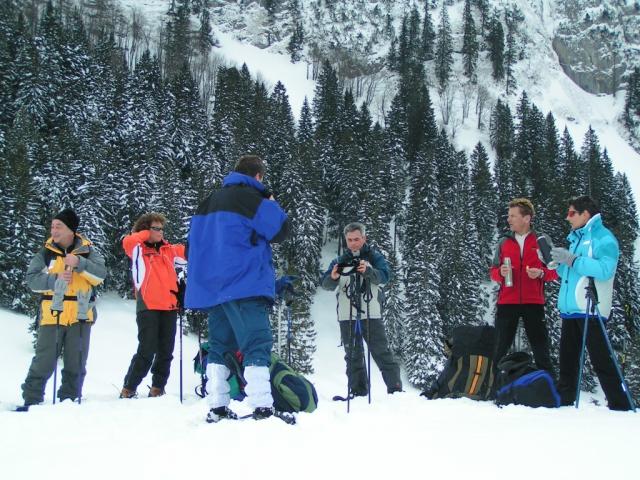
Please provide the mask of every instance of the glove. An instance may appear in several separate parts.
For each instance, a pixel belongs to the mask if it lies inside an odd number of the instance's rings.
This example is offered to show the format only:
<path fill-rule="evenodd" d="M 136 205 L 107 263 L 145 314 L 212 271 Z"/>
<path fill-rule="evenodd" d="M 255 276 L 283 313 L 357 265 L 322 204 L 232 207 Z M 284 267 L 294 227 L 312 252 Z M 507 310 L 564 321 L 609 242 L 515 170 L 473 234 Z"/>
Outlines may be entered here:
<path fill-rule="evenodd" d="M 89 305 L 92 294 L 92 290 L 90 289 L 87 291 L 78 291 L 76 295 L 77 297 L 77 306 L 78 316 L 77 314 L 78 321 L 83 322 L 87 321 L 89 319 L 88 314 L 89 309 Z"/>
<path fill-rule="evenodd" d="M 290 303 L 295 295 L 294 285 L 292 284 L 299 278 L 294 275 L 287 275 L 277 279 L 275 284 L 276 296 L 284 299 L 286 303 Z"/>
<path fill-rule="evenodd" d="M 551 255 L 553 262 L 565 264 L 570 267 L 572 267 L 574 260 L 578 257 L 567 250 L 567 249 L 559 247 L 554 247 L 551 251 Z"/>
<path fill-rule="evenodd" d="M 68 284 L 65 280 L 60 277 L 58 277 L 55 282 L 54 288 L 54 292 L 51 305 L 50 307 L 51 311 L 62 312 L 63 308 L 64 296 L 68 286 Z"/>

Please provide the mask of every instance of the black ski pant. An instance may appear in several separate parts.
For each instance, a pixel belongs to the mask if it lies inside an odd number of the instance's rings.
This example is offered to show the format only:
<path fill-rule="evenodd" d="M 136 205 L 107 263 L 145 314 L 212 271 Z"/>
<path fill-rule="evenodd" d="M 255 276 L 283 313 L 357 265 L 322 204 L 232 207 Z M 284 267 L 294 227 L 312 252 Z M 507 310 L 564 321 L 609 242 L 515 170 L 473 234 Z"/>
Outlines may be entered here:
<path fill-rule="evenodd" d="M 631 407 L 624 391 L 614 363 L 611 357 L 601 328 L 597 319 L 593 318 L 589 319 L 587 334 L 586 345 L 592 365 L 607 399 L 609 408 L 613 410 L 629 410 Z M 574 404 L 576 397 L 580 356 L 584 329 L 584 318 L 582 319 L 562 319 L 560 346 L 560 372 L 558 388 L 563 406 Z"/>
<path fill-rule="evenodd" d="M 532 350 L 536 365 L 538 369 L 545 370 L 554 375 L 554 371 L 549 352 L 549 340 L 544 318 L 544 305 L 538 304 L 498 304 L 495 323 L 496 333 L 496 341 L 494 359 L 494 365 L 497 366 L 499 362 L 508 351 L 516 335 L 519 319 L 523 317 L 524 328 Z"/>
<path fill-rule="evenodd" d="M 346 373 L 351 382 L 350 393 L 364 395 L 368 394 L 368 386 L 365 354 L 363 346 L 363 339 L 368 342 L 368 347 L 375 362 L 381 372 L 384 381 L 389 391 L 396 391 L 402 388 L 399 366 L 388 346 L 388 342 L 383 323 L 381 319 L 360 320 L 360 331 L 356 333 L 356 320 L 339 321 L 341 337 L 345 350 Z"/>
<path fill-rule="evenodd" d="M 152 375 L 152 386 L 163 390 L 168 380 L 175 342 L 177 311 L 143 310 L 138 312 L 136 320 L 138 327 L 138 348 L 131 361 L 130 366 L 124 380 L 124 387 L 130 390 L 135 391 L 151 368 Z"/>
<path fill-rule="evenodd" d="M 78 322 L 69 326 L 41 325 L 38 331 L 35 355 L 32 360 L 27 376 L 22 386 L 22 395 L 26 405 L 33 405 L 43 402 L 46 384 L 56 368 L 58 356 L 63 352 L 63 368 L 61 372 L 61 381 L 56 395 L 61 401 L 68 399 L 75 400 L 81 392 L 82 387 L 86 372 L 86 365 L 89 349 L 92 322 Z M 56 336 L 58 348 L 56 352 Z"/>

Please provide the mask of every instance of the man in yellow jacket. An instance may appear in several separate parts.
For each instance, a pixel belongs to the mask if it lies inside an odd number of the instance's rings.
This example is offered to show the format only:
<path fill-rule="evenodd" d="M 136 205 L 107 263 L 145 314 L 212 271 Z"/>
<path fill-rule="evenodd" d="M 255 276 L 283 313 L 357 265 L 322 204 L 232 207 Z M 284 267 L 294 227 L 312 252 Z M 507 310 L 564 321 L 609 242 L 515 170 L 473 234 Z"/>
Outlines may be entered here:
<path fill-rule="evenodd" d="M 43 402 L 46 383 L 54 371 L 60 352 L 64 350 L 61 384 L 56 394 L 61 401 L 68 399 L 75 400 L 81 397 L 82 386 L 86 372 L 85 368 L 88 355 L 91 327 L 95 319 L 95 297 L 93 288 L 101 283 L 106 275 L 104 259 L 94 248 L 91 242 L 77 233 L 79 218 L 73 210 L 65 209 L 55 216 L 51 224 L 51 236 L 40 251 L 34 256 L 29 265 L 26 276 L 28 286 L 33 291 L 41 294 L 36 352 L 22 387 L 24 406 L 17 409 L 25 411 L 32 405 Z"/>

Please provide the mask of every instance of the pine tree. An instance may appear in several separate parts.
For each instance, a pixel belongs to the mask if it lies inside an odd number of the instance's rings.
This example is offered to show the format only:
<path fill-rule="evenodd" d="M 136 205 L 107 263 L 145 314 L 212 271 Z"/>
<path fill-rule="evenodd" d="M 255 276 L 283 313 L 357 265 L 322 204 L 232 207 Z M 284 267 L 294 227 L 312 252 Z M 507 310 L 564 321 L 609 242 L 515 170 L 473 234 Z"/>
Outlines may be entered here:
<path fill-rule="evenodd" d="M 463 17 L 463 44 L 462 48 L 464 73 L 467 77 L 475 81 L 475 74 L 479 48 L 476 36 L 477 35 L 475 23 L 471 11 L 471 0 L 465 0 L 465 3 Z"/>
<path fill-rule="evenodd" d="M 508 202 L 514 197 L 513 173 L 514 131 L 513 119 L 508 105 L 498 100 L 491 116 L 490 132 L 491 144 L 496 152 L 496 159 L 494 165 L 494 177 L 497 188 L 498 200 L 498 219 L 504 218 Z"/>
<path fill-rule="evenodd" d="M 636 139 L 640 139 L 640 129 L 638 128 L 640 125 L 640 67 L 635 66 L 633 73 L 629 77 L 625 99 L 624 114 L 625 125 L 631 134 L 635 136 Z"/>
<path fill-rule="evenodd" d="M 504 56 L 504 66 L 506 81 L 505 86 L 507 95 L 512 92 L 513 92 L 516 87 L 516 83 L 514 75 L 514 68 L 517 58 L 515 38 L 517 25 L 516 26 L 516 21 L 511 14 L 507 11 L 506 16 L 507 33 L 506 36 L 506 50 Z"/>
<path fill-rule="evenodd" d="M 493 245 L 496 232 L 495 227 L 497 223 L 496 213 L 497 209 L 497 197 L 489 165 L 489 158 L 483 145 L 479 141 L 470 157 L 471 167 L 471 188 L 470 192 L 471 198 L 470 202 L 474 225 L 478 235 L 479 254 L 482 266 L 489 266 L 493 253 Z"/>
<path fill-rule="evenodd" d="M 434 56 L 434 52 L 435 32 L 429 8 L 429 1 L 425 0 L 424 5 L 424 13 L 423 17 L 421 38 L 420 47 L 420 53 L 419 57 L 421 61 L 426 61 L 433 60 Z"/>
<path fill-rule="evenodd" d="M 336 72 L 328 61 L 324 61 L 321 73 L 318 78 L 313 103 L 313 115 L 316 121 L 315 140 L 318 153 L 318 165 L 321 171 L 324 188 L 322 194 L 322 203 L 332 212 L 336 210 L 338 184 L 342 181 L 337 167 L 338 119 L 342 97 L 338 84 Z M 332 235 L 339 236 L 335 223 L 328 226 Z"/>
<path fill-rule="evenodd" d="M 436 41 L 435 60 L 435 72 L 440 90 L 444 90 L 448 84 L 452 70 L 453 62 L 453 51 L 451 29 L 446 6 L 443 3 L 442 7 Z"/>
<path fill-rule="evenodd" d="M 492 75 L 495 80 L 499 81 L 503 79 L 505 74 L 504 67 L 504 31 L 499 16 L 496 11 L 490 23 L 487 41 L 489 48 L 489 57 L 491 61 L 492 69 Z"/>
<path fill-rule="evenodd" d="M 561 175 L 564 180 L 562 193 L 565 199 L 576 197 L 586 192 L 585 181 L 583 177 L 584 171 L 581 161 L 576 152 L 573 140 L 566 126 L 560 141 L 559 159 Z"/>

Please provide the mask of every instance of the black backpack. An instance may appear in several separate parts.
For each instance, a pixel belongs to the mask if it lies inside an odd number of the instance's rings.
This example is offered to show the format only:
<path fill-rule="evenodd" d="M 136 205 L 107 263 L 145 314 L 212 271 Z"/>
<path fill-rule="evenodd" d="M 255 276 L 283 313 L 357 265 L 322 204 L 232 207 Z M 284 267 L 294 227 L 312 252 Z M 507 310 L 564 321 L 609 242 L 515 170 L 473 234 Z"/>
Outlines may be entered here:
<path fill-rule="evenodd" d="M 515 352 L 504 357 L 498 364 L 498 374 L 497 389 L 495 401 L 498 406 L 513 404 L 527 406 L 535 408 L 539 407 L 556 408 L 560 406 L 560 398 L 551 375 L 546 371 L 536 369 L 530 355 L 525 352 Z"/>
<path fill-rule="evenodd" d="M 487 325 L 483 326 L 462 326 L 454 328 L 450 336 L 445 341 L 448 357 L 445 367 L 435 382 L 421 394 L 429 399 L 466 397 L 477 400 L 486 400 L 491 398 L 494 380 L 493 363 L 493 354 L 495 342 L 495 330 L 493 326 Z"/>

